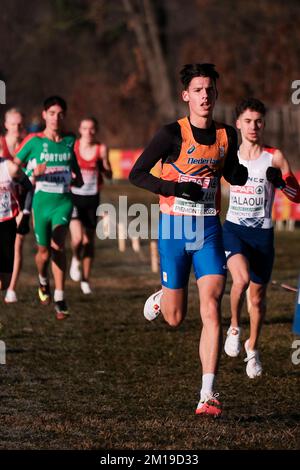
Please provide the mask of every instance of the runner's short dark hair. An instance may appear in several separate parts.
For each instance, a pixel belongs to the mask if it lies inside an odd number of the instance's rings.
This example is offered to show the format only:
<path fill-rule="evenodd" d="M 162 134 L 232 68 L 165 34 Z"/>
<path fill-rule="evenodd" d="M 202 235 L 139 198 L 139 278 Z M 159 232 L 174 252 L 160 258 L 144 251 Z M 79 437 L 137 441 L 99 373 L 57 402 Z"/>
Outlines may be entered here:
<path fill-rule="evenodd" d="M 246 98 L 239 102 L 239 104 L 237 105 L 235 110 L 236 114 L 236 118 L 238 119 L 240 115 L 246 111 L 248 109 L 252 111 L 255 111 L 265 116 L 266 112 L 266 108 L 263 102 L 258 99 L 254 98 Z"/>
<path fill-rule="evenodd" d="M 184 65 L 184 66 L 180 72 L 181 81 L 185 90 L 187 89 L 192 79 L 199 76 L 204 77 L 208 77 L 212 79 L 216 86 L 216 81 L 219 77 L 219 73 L 215 69 L 215 65 L 208 63 L 197 63 L 193 64 L 188 64 Z"/>
<path fill-rule="evenodd" d="M 47 98 L 45 100 L 43 104 L 43 108 L 45 111 L 49 109 L 51 106 L 58 105 L 59 105 L 65 113 L 67 110 L 67 105 L 65 100 L 59 96 L 54 95 Z"/>

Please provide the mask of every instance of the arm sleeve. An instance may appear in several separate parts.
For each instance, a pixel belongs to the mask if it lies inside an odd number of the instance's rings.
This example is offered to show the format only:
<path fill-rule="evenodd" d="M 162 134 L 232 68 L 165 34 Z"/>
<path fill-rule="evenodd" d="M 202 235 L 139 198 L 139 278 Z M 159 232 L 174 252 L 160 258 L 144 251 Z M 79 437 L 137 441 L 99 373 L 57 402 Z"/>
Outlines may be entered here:
<path fill-rule="evenodd" d="M 81 172 L 77 159 L 76 155 L 74 151 L 74 149 L 72 153 L 71 165 L 71 169 L 76 175 L 81 174 Z"/>
<path fill-rule="evenodd" d="M 300 187 L 298 182 L 295 176 L 292 172 L 290 172 L 284 175 L 283 174 L 283 179 L 286 185 L 282 190 L 282 191 L 288 199 L 295 203 L 300 203 Z"/>
<path fill-rule="evenodd" d="M 34 194 L 34 190 L 33 188 L 27 192 L 25 198 L 23 210 L 24 215 L 25 214 L 30 214 L 32 206 L 32 203 Z"/>
<path fill-rule="evenodd" d="M 150 174 L 151 170 L 160 159 L 164 161 L 173 149 L 174 137 L 168 126 L 165 126 L 158 132 L 137 160 L 132 169 L 129 176 L 129 179 L 132 184 L 158 194 L 165 196 L 170 196 L 175 195 L 175 188 L 176 182 L 163 180 Z"/>
<path fill-rule="evenodd" d="M 238 151 L 238 143 L 237 134 L 234 128 L 230 126 L 226 126 L 226 130 L 228 139 L 228 153 L 226 158 L 224 167 L 223 171 L 223 175 L 226 181 L 232 185 L 236 185 L 243 186 L 247 182 L 248 174 L 247 168 L 240 164 L 237 153 Z"/>

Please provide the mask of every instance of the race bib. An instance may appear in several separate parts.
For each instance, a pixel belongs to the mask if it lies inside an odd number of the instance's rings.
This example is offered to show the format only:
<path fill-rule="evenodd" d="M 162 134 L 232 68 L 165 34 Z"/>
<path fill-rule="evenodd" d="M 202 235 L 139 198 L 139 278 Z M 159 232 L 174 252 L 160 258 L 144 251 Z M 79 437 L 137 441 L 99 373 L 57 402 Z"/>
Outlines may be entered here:
<path fill-rule="evenodd" d="M 188 175 L 184 175 L 180 174 L 178 182 L 193 182 L 200 185 L 202 191 L 202 195 L 199 201 L 195 202 L 180 198 L 175 198 L 173 212 L 177 214 L 181 214 L 201 216 L 214 216 L 217 214 L 216 205 L 216 196 L 219 184 L 219 180 L 218 177 L 200 177 Z"/>
<path fill-rule="evenodd" d="M 12 208 L 11 210 L 12 205 L 11 196 L 10 192 L 6 191 L 2 191 L 4 192 L 0 192 L 0 219 L 3 219 L 12 217 Z"/>
<path fill-rule="evenodd" d="M 176 214 L 181 215 L 188 215 L 203 216 L 204 214 L 204 205 L 200 203 L 198 203 L 181 198 L 177 197 L 175 197 L 173 208 L 173 212 Z"/>
<path fill-rule="evenodd" d="M 97 194 L 98 190 L 98 175 L 97 170 L 81 169 L 82 177 L 83 177 L 84 185 L 80 188 L 72 188 L 72 192 L 75 194 L 84 195 L 93 195 Z"/>
<path fill-rule="evenodd" d="M 36 191 L 42 191 L 52 193 L 56 193 L 60 194 L 69 192 L 70 188 L 71 177 L 71 173 L 69 169 L 63 169 L 60 167 L 48 167 L 45 174 L 41 175 L 36 178 Z"/>
<path fill-rule="evenodd" d="M 244 186 L 232 186 L 230 192 L 230 212 L 232 216 L 239 218 L 260 218 L 265 216 L 265 195 L 264 184 L 257 178 L 258 181 L 253 181 L 249 182 Z"/>

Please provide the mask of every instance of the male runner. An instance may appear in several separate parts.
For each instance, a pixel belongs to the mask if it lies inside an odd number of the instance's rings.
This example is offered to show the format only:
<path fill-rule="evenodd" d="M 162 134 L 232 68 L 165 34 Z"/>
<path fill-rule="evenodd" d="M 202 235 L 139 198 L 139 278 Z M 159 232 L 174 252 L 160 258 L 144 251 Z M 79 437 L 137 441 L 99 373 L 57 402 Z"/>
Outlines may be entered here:
<path fill-rule="evenodd" d="M 231 273 L 233 282 L 231 290 L 231 325 L 228 330 L 225 345 L 225 351 L 229 356 L 234 357 L 238 355 L 241 349 L 240 340 L 240 316 L 245 292 L 249 286 L 249 295 L 250 335 L 245 344 L 246 356 L 246 372 L 249 378 L 261 377 L 262 369 L 258 351 L 258 341 L 266 310 L 266 293 L 272 270 L 274 257 L 272 211 L 275 188 L 279 188 L 292 202 L 300 202 L 300 187 L 290 168 L 288 161 L 280 150 L 263 144 L 263 135 L 266 110 L 264 104 L 259 100 L 253 98 L 243 100 L 237 107 L 236 111 L 237 119 L 236 124 L 241 133 L 242 141 L 239 151 L 239 162 L 248 168 L 248 180 L 245 186 L 230 186 L 230 203 L 226 219 L 223 228 L 224 245 L 227 257 L 227 265 Z"/>
<path fill-rule="evenodd" d="M 221 406 L 214 389 L 215 376 L 217 372 L 221 341 L 220 305 L 225 283 L 226 267 L 219 216 L 220 206 L 220 179 L 222 175 L 232 184 L 245 184 L 247 177 L 247 169 L 238 163 L 237 152 L 237 135 L 232 127 L 213 121 L 213 111 L 217 96 L 216 80 L 219 76 L 213 64 L 188 64 L 181 70 L 181 79 L 183 86 L 182 98 L 189 105 L 189 116 L 163 127 L 155 136 L 135 164 L 130 174 L 130 182 L 160 195 L 159 250 L 160 255 L 162 290 L 152 295 L 145 304 L 144 313 L 146 319 L 153 320 L 161 312 L 166 322 L 175 327 L 181 323 L 186 315 L 188 283 L 191 266 L 193 264 L 201 303 L 200 312 L 203 325 L 199 348 L 200 360 L 203 372 L 201 392 L 196 414 L 221 415 Z M 157 178 L 150 174 L 150 169 L 161 159 L 162 165 L 161 177 Z M 178 235 L 178 227 L 181 223 L 189 228 L 186 233 Z M 196 233 L 196 241 L 191 239 L 190 233 Z M 204 229 L 201 235 L 201 223 Z"/>
<path fill-rule="evenodd" d="M 16 159 L 18 163 L 28 164 L 32 168 L 35 179 L 35 192 L 33 200 L 33 217 L 34 229 L 37 245 L 36 263 L 39 276 L 40 285 L 38 290 L 39 298 L 42 304 L 46 305 L 50 303 L 50 289 L 48 275 L 48 266 L 51 256 L 52 260 L 52 271 L 55 285 L 54 298 L 54 304 L 57 320 L 67 318 L 68 312 L 64 291 L 66 266 L 65 241 L 73 207 L 70 189 L 72 172 L 76 175 L 72 184 L 82 185 L 83 181 L 73 148 L 75 139 L 73 135 L 63 135 L 62 130 L 62 125 L 67 108 L 66 102 L 58 96 L 51 96 L 45 100 L 42 115 L 45 122 L 45 128 L 43 132 L 36 134 L 30 134 L 22 143 L 17 152 Z"/>
<path fill-rule="evenodd" d="M 80 282 L 81 289 L 84 294 L 92 294 L 89 280 L 94 253 L 94 242 L 97 219 L 96 213 L 100 200 L 100 193 L 103 182 L 103 174 L 111 180 L 112 174 L 108 156 L 107 146 L 97 141 L 96 136 L 98 128 L 98 121 L 93 117 L 88 117 L 81 120 L 79 128 L 80 139 L 76 140 L 74 149 L 83 178 L 84 184 L 81 188 L 75 187 L 71 187 L 74 207 L 70 224 L 71 242 L 73 254 L 70 269 L 70 278 L 76 282 Z M 82 272 L 80 271 L 81 257 L 82 253 Z"/>
<path fill-rule="evenodd" d="M 25 203 L 25 196 L 24 191 L 18 185 L 16 189 L 19 205 L 21 210 L 16 218 L 17 228 L 15 242 L 14 265 L 11 281 L 9 285 L 4 299 L 6 303 L 10 303 L 17 302 L 17 296 L 15 290 L 22 266 L 23 258 L 23 245 L 25 236 L 29 231 L 30 207 L 24 207 Z M 24 133 L 23 116 L 21 112 L 18 108 L 11 108 L 5 112 L 4 126 L 6 130 L 5 136 L 0 136 L 1 143 L 3 150 L 3 157 L 13 161 L 15 155 L 16 149 L 24 137 Z"/>

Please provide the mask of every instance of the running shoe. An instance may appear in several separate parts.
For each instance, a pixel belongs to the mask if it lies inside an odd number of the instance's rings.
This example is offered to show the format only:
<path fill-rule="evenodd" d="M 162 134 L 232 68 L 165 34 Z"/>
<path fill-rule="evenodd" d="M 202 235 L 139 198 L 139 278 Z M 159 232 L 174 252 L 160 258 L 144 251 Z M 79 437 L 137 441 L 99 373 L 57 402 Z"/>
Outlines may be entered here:
<path fill-rule="evenodd" d="M 5 303 L 16 303 L 18 301 L 17 296 L 15 291 L 13 290 L 8 289 L 6 292 L 5 298 L 4 299 Z"/>
<path fill-rule="evenodd" d="M 61 300 L 63 301 L 57 301 L 54 303 L 54 307 L 56 315 L 56 319 L 58 320 L 62 320 L 68 318 L 69 314 L 68 308 L 66 303 L 65 300 Z"/>
<path fill-rule="evenodd" d="M 244 360 L 247 364 L 246 368 L 246 372 L 249 378 L 253 379 L 262 375 L 262 365 L 259 358 L 259 354 L 257 350 L 250 350 L 248 345 L 249 343 L 249 338 L 245 343 L 245 349 L 247 356 L 245 360 Z"/>
<path fill-rule="evenodd" d="M 200 415 L 213 416 L 211 417 L 217 418 L 221 416 L 222 410 L 220 401 L 217 399 L 219 395 L 220 394 L 216 393 L 209 396 L 204 400 L 200 400 L 196 409 L 195 414 Z"/>
<path fill-rule="evenodd" d="M 79 282 L 81 279 L 80 262 L 77 258 L 73 256 L 71 262 L 69 274 L 70 274 L 70 278 L 75 282 Z"/>
<path fill-rule="evenodd" d="M 147 300 L 144 306 L 144 317 L 149 321 L 151 321 L 157 318 L 161 312 L 160 308 L 160 304 L 161 298 L 163 292 L 164 291 L 160 290 L 159 291 L 151 295 Z"/>
<path fill-rule="evenodd" d="M 42 284 L 39 285 L 38 294 L 40 302 L 43 305 L 49 305 L 51 301 L 51 299 L 50 286 L 48 282 L 46 285 L 42 285 Z"/>
<path fill-rule="evenodd" d="M 234 327 L 230 326 L 227 332 L 227 335 L 224 347 L 225 352 L 228 356 L 232 357 L 236 357 L 239 355 L 241 348 L 240 337 L 241 329 L 238 327 Z"/>
<path fill-rule="evenodd" d="M 88 282 L 86 281 L 81 281 L 80 286 L 83 293 L 83 294 L 87 295 L 92 294 L 92 291 L 90 286 Z"/>

